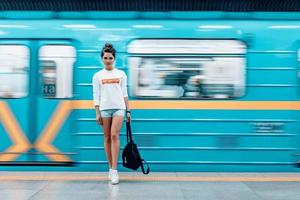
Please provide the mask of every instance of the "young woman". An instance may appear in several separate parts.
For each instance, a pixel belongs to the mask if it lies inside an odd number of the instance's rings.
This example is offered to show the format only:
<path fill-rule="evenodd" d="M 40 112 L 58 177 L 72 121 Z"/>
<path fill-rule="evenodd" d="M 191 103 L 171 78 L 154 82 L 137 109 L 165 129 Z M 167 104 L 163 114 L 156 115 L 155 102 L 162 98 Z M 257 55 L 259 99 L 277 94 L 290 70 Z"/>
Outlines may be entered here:
<path fill-rule="evenodd" d="M 103 129 L 104 135 L 104 146 L 109 166 L 109 174 L 108 176 L 112 184 L 119 184 L 119 178 L 117 168 L 117 164 L 119 156 L 120 146 L 119 133 L 123 123 L 123 119 L 126 112 L 126 121 L 129 122 L 131 118 L 127 92 L 127 76 L 123 71 L 116 68 L 114 66 L 115 57 L 116 51 L 111 44 L 107 43 L 103 48 L 101 54 L 102 61 L 104 65 L 104 68 L 100 70 L 93 75 L 93 96 L 94 104 L 96 112 L 96 120 L 97 124 L 101 125 Z"/>

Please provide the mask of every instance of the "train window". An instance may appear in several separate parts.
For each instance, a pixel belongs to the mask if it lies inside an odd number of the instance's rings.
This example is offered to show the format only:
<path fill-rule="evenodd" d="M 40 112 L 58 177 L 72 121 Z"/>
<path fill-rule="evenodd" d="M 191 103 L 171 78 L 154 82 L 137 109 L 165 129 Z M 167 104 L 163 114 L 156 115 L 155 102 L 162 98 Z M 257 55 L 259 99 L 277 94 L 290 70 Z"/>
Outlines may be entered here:
<path fill-rule="evenodd" d="M 75 62 L 76 58 L 76 52 L 74 47 L 66 45 L 47 45 L 41 47 L 39 51 L 40 69 L 40 75 L 41 93 L 43 97 L 48 98 L 68 98 L 72 97 L 73 92 L 72 88 L 73 84 L 73 66 Z"/>
<path fill-rule="evenodd" d="M 128 62 L 130 68 L 131 94 L 136 97 L 159 98 L 193 98 L 197 99 L 212 98 L 219 98 L 223 99 L 230 98 L 239 97 L 243 95 L 245 91 L 245 54 L 246 50 L 245 45 L 241 42 L 234 40 L 165 40 L 141 39 L 131 42 L 128 46 L 129 59 Z"/>
<path fill-rule="evenodd" d="M 0 98 L 19 98 L 27 96 L 28 90 L 28 80 L 29 58 L 29 50 L 26 46 L 18 45 L 0 45 Z"/>

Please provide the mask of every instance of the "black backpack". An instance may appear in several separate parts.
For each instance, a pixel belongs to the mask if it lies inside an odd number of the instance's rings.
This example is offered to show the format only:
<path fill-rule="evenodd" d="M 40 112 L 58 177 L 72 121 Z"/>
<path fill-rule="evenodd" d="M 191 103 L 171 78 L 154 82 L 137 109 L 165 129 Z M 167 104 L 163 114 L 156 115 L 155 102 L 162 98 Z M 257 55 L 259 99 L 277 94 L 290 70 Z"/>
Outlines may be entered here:
<path fill-rule="evenodd" d="M 124 148 L 122 155 L 123 166 L 130 169 L 135 170 L 136 170 L 140 167 L 141 167 L 143 174 L 147 174 L 151 171 L 150 170 L 149 166 L 144 159 L 142 159 L 139 153 L 137 146 L 134 142 L 132 138 L 132 136 L 130 122 L 126 122 L 126 129 L 127 143 L 125 147 Z M 144 167 L 144 163 L 147 164 L 147 170 L 145 171 Z"/>

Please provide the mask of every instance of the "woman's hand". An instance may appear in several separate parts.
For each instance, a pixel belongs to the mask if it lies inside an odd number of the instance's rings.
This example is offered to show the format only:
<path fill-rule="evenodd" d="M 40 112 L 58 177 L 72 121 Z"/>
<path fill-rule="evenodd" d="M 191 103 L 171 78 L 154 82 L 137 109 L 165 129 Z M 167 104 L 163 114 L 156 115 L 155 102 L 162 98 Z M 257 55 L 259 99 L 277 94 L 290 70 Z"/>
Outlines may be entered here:
<path fill-rule="evenodd" d="M 130 112 L 126 112 L 126 122 L 130 122 L 131 121 L 131 117 Z"/>
<path fill-rule="evenodd" d="M 103 123 L 102 118 L 100 114 L 97 114 L 96 116 L 96 120 L 97 124 L 101 125 L 102 127 Z"/>

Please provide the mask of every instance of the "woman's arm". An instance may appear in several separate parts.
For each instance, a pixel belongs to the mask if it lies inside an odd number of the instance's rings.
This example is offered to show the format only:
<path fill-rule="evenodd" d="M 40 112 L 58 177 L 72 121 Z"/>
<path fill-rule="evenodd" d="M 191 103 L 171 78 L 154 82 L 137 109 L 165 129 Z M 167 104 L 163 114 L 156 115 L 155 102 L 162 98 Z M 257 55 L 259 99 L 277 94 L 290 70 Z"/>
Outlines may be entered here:
<path fill-rule="evenodd" d="M 95 111 L 96 115 L 100 115 L 99 105 L 96 105 L 95 107 Z"/>
<path fill-rule="evenodd" d="M 99 108 L 100 102 L 101 93 L 100 92 L 100 83 L 99 85 L 98 80 L 96 74 L 93 77 L 92 83 L 93 87 L 93 99 L 96 115 L 96 122 L 100 125 L 102 125 L 102 120 Z"/>
<path fill-rule="evenodd" d="M 130 111 L 130 108 L 129 104 L 128 97 L 124 97 L 124 99 L 126 107 L 126 111 Z"/>
<path fill-rule="evenodd" d="M 126 106 L 126 112 L 127 122 L 130 121 L 131 117 L 130 112 L 130 108 L 128 99 L 127 86 L 127 77 L 125 73 L 124 73 L 122 82 L 121 84 L 123 85 L 121 85 L 123 97 L 124 97 L 124 101 Z"/>
<path fill-rule="evenodd" d="M 129 105 L 128 99 L 127 86 L 127 77 L 124 71 L 123 74 L 121 85 L 122 92 L 124 99 L 126 107 L 126 110 L 130 110 Z"/>
<path fill-rule="evenodd" d="M 93 96 L 94 106 L 99 106 L 100 104 L 100 85 L 97 78 L 96 74 L 95 73 L 92 80 L 93 90 Z"/>

